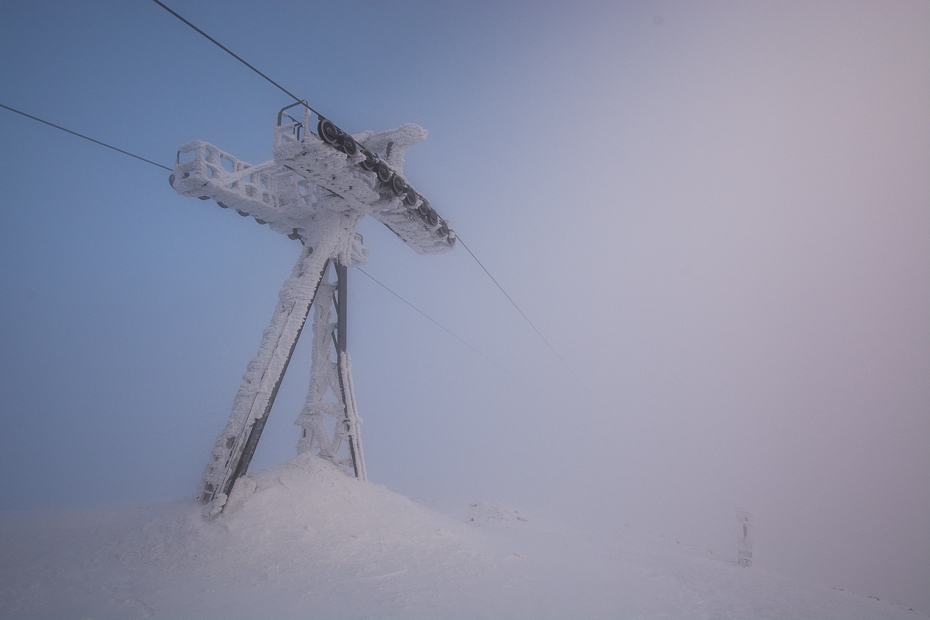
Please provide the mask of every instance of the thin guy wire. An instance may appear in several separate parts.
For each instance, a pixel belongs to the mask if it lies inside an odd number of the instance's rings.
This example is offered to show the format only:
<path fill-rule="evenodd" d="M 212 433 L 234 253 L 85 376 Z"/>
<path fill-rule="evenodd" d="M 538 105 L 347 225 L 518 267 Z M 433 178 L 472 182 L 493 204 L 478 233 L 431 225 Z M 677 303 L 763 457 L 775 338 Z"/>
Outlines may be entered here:
<path fill-rule="evenodd" d="M 363 274 L 417 312 L 436 325 L 457 340 L 466 346 L 503 372 L 515 380 L 519 381 L 512 374 L 462 339 L 419 309 L 408 301 L 379 281 L 362 269 L 357 266 L 357 270 Z"/>
<path fill-rule="evenodd" d="M 152 0 L 157 4 L 207 39 L 223 50 L 266 80 L 293 99 L 298 103 L 302 103 L 313 112 L 322 117 L 317 111 L 312 108 L 303 100 L 299 98 L 266 75 L 203 31 L 170 8 L 164 4 L 159 0 Z"/>
<path fill-rule="evenodd" d="M 73 131 L 52 123 L 0 103 L 0 107 L 55 128 L 100 145 L 129 156 L 162 168 L 171 172 L 172 169 L 124 150 L 118 148 Z"/>
<path fill-rule="evenodd" d="M 571 368 L 530 320 L 527 316 L 493 276 L 463 241 L 460 235 L 456 233 L 456 239 L 467 251 L 488 276 L 497 286 L 514 307 L 534 330 L 542 340 L 581 386 L 586 389 L 584 384 Z"/>

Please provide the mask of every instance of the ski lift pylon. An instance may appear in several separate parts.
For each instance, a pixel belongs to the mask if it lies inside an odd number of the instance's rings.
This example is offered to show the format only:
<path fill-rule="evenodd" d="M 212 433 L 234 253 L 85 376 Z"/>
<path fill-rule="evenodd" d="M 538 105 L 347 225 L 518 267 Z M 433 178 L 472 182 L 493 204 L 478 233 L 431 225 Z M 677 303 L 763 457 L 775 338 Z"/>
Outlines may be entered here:
<path fill-rule="evenodd" d="M 284 283 L 269 327 L 264 332 L 258 354 L 248 366 L 225 428 L 218 436 L 198 489 L 198 498 L 208 505 L 208 515 L 221 511 L 237 479 L 245 475 L 297 341 L 312 306 L 317 308 L 313 321 L 314 357 L 307 403 L 296 422 L 305 428 L 297 450 L 310 450 L 350 470 L 359 480 L 367 479 L 346 343 L 346 267 L 367 263 L 368 253 L 356 231 L 359 223 L 367 214 L 382 222 L 415 251 L 422 254 L 442 253 L 455 248 L 455 234 L 402 175 L 405 149 L 425 139 L 426 131 L 411 123 L 386 132 L 350 135 L 317 114 L 316 134 L 310 124 L 315 112 L 303 101 L 278 111 L 272 161 L 253 166 L 199 139 L 181 146 L 169 182 L 179 194 L 217 202 L 219 206 L 237 211 L 305 245 L 289 279 Z M 285 111 L 302 104 L 303 119 L 295 119 Z M 336 309 L 337 323 L 330 323 L 331 307 Z M 337 402 L 323 400 L 328 390 Z M 325 424 L 326 417 L 333 418 L 332 431 Z M 331 267 L 337 275 L 334 283 L 330 278 Z M 331 345 L 336 349 L 333 363 Z"/>

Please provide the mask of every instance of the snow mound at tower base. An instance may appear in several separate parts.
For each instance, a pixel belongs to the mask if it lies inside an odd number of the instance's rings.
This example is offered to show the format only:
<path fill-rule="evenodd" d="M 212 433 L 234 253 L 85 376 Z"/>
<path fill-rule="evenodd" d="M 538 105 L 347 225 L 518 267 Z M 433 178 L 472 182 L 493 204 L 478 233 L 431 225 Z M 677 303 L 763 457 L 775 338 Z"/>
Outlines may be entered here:
<path fill-rule="evenodd" d="M 373 484 L 358 482 L 329 463 L 307 454 L 249 477 L 231 495 L 227 509 L 216 518 L 204 518 L 201 507 L 190 498 L 143 506 L 106 507 L 56 512 L 0 513 L 0 617 L 143 618 L 619 618 L 629 617 L 917 619 L 914 612 L 851 593 L 800 584 L 763 571 L 739 568 L 734 561 L 621 526 L 610 531 L 554 525 L 493 502 L 435 503 L 436 512 Z"/>

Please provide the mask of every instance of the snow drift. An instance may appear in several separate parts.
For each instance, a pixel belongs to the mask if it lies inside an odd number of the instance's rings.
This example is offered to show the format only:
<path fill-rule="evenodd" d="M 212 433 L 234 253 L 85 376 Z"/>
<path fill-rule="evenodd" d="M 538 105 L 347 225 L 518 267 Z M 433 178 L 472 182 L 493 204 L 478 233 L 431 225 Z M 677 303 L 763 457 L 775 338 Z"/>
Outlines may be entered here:
<path fill-rule="evenodd" d="M 856 594 L 801 584 L 757 569 L 742 569 L 731 559 L 618 525 L 610 529 L 578 528 L 553 524 L 491 502 L 434 503 L 430 509 L 373 484 L 356 481 L 328 462 L 306 453 L 286 463 L 254 474 L 235 486 L 225 513 L 208 520 L 191 498 L 138 507 L 108 507 L 56 512 L 3 513 L 0 517 L 0 617 L 182 618 L 596 618 L 600 617 L 917 619 L 915 612 Z"/>

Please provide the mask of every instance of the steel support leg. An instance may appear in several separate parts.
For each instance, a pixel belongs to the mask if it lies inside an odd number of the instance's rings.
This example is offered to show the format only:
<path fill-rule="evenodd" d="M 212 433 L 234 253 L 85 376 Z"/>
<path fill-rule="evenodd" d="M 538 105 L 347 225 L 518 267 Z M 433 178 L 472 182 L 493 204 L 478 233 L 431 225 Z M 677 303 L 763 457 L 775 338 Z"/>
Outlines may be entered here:
<path fill-rule="evenodd" d="M 348 468 L 361 480 L 367 479 L 360 439 L 360 420 L 358 416 L 351 377 L 351 362 L 346 350 L 347 268 L 339 261 L 333 263 L 338 281 L 321 285 L 321 292 L 316 301 L 313 324 L 313 354 L 310 372 L 311 378 L 305 405 L 295 423 L 304 429 L 297 447 L 298 453 L 311 450 L 321 457 Z M 325 418 L 334 419 L 332 435 L 327 428 Z M 347 458 L 339 455 L 344 442 L 348 453 Z M 333 306 L 336 311 L 336 323 L 331 322 Z M 336 362 L 332 361 L 332 348 L 336 348 Z M 336 402 L 326 399 L 331 393 Z M 329 296 L 322 294 L 325 287 Z"/>
<path fill-rule="evenodd" d="M 367 477 L 361 445 L 360 428 L 361 421 L 356 408 L 354 389 L 351 376 L 351 364 L 347 349 L 347 267 L 337 262 L 335 266 L 338 280 L 337 294 L 335 300 L 337 311 L 337 327 L 334 339 L 336 347 L 340 391 L 345 411 L 343 423 L 348 441 L 353 468 L 356 477 L 364 481 Z"/>
<path fill-rule="evenodd" d="M 258 354 L 249 364 L 234 402 L 232 412 L 226 426 L 217 439 L 198 488 L 198 497 L 204 504 L 216 500 L 220 510 L 236 479 L 246 473 L 251 459 L 312 303 L 337 247 L 346 243 L 344 231 L 336 229 L 327 231 L 306 244 L 289 278 L 283 285 L 275 311 L 269 326 L 264 332 Z"/>

